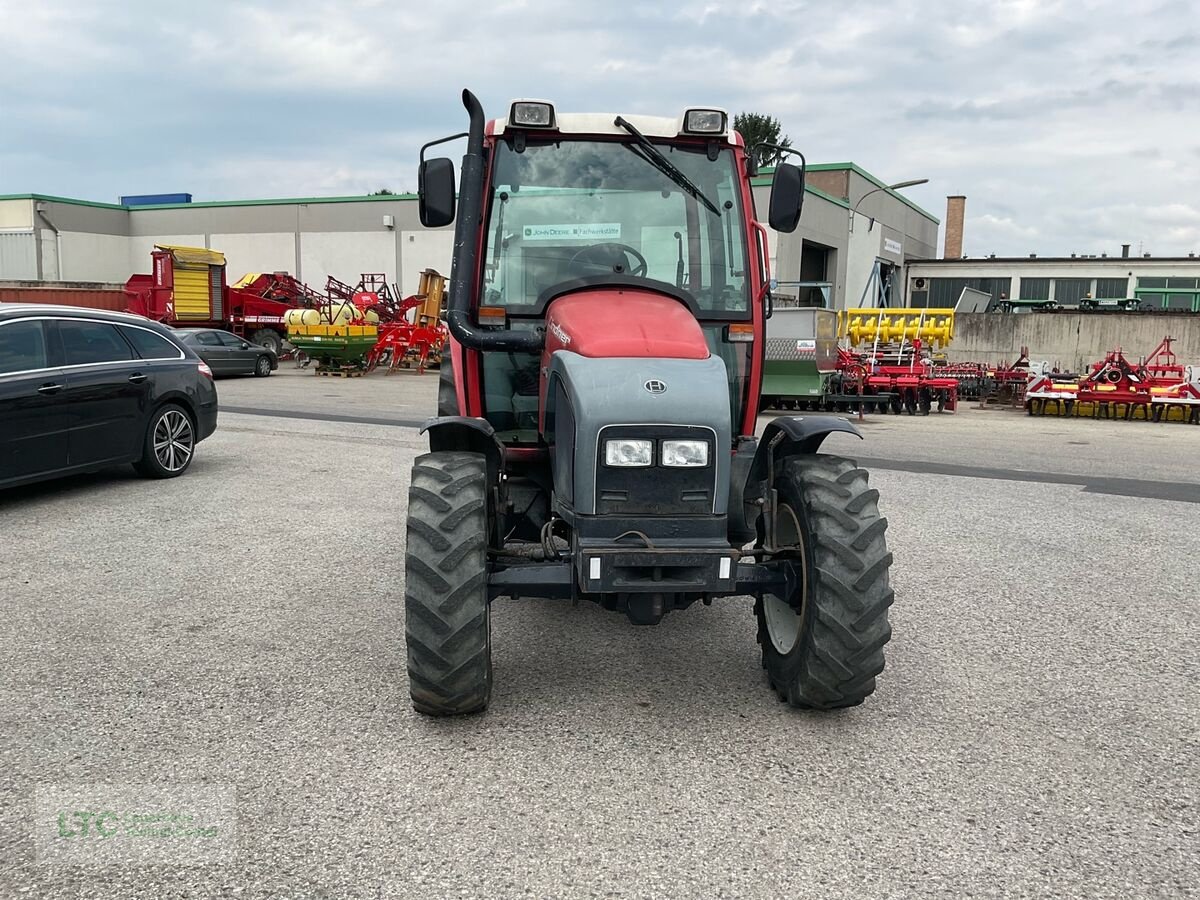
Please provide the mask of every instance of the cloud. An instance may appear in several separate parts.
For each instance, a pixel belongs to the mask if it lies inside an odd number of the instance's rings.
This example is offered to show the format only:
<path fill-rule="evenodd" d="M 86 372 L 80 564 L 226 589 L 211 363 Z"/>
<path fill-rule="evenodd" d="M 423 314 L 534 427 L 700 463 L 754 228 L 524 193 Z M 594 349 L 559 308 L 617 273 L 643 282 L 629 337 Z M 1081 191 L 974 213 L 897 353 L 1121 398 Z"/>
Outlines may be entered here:
<path fill-rule="evenodd" d="M 332 194 L 414 186 L 417 149 L 425 141 L 463 129 L 459 91 L 469 85 L 495 115 L 515 96 L 547 97 L 573 110 L 673 113 L 689 103 L 710 103 L 773 114 L 812 162 L 852 160 L 889 182 L 926 176 L 931 182 L 905 194 L 938 215 L 948 194 L 968 194 L 965 253 L 1011 255 L 1119 251 L 1119 242 L 1143 242 L 1157 254 L 1199 250 L 1194 200 L 1200 193 L 1194 122 L 1200 120 L 1200 33 L 1180 26 L 1195 14 L 1191 0 L 1171 0 L 1140 6 L 1136 16 L 1116 0 L 965 0 L 817 3 L 813 0 L 687 0 L 665 5 L 616 0 L 599 5 L 567 0 L 407 3 L 378 0 L 263 0 L 168 6 L 143 0 L 59 0 L 52 4 L 0 0 L 0 21 L 5 22 L 6 86 L 0 97 L 0 192 L 41 192 L 109 201 L 120 194 L 184 189 L 203 199 Z"/>

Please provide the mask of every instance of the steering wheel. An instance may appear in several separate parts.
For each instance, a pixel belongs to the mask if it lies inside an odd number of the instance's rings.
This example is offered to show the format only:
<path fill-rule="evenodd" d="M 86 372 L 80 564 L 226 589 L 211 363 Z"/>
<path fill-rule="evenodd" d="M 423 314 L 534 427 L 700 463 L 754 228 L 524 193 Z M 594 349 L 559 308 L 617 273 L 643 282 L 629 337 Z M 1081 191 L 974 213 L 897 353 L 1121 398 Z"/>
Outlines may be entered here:
<path fill-rule="evenodd" d="M 644 256 L 634 247 L 621 243 L 612 242 L 589 245 L 581 249 L 572 256 L 568 264 L 571 269 L 578 267 L 597 270 L 594 274 L 611 274 L 615 272 L 628 274 L 635 277 L 644 277 L 648 271 L 648 263 Z M 634 265 L 627 266 L 629 259 L 634 260 Z"/>

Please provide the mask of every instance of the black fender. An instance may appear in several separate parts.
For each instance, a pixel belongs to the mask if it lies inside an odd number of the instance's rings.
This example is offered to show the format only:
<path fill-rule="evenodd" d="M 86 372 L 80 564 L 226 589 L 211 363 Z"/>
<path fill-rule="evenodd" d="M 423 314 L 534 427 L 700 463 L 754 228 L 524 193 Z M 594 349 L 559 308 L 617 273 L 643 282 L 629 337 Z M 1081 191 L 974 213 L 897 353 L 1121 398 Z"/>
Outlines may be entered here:
<path fill-rule="evenodd" d="M 817 453 L 825 437 L 836 432 L 844 432 L 862 438 L 861 432 L 847 420 L 836 416 L 816 415 L 812 416 L 781 416 L 774 419 L 767 425 L 756 447 L 743 444 L 738 449 L 738 455 L 753 450 L 752 462 L 733 467 L 734 474 L 746 471 L 745 478 L 732 480 L 729 509 L 731 532 L 737 537 L 752 541 L 760 505 L 765 497 L 772 476 L 771 465 L 777 460 L 795 455 Z"/>
<path fill-rule="evenodd" d="M 862 433 L 847 420 L 837 416 L 816 415 L 812 416 L 783 416 L 774 418 L 766 427 L 759 441 L 753 464 L 751 465 L 748 481 L 765 480 L 770 474 L 768 467 L 769 459 L 778 459 L 792 455 L 817 453 L 825 438 L 836 432 L 845 432 L 862 439 Z"/>
<path fill-rule="evenodd" d="M 484 418 L 463 416 L 443 416 L 427 419 L 419 433 L 429 432 L 430 451 L 454 450 L 481 453 L 487 458 L 489 481 L 496 482 L 504 468 L 504 445 L 496 436 L 493 426 Z"/>

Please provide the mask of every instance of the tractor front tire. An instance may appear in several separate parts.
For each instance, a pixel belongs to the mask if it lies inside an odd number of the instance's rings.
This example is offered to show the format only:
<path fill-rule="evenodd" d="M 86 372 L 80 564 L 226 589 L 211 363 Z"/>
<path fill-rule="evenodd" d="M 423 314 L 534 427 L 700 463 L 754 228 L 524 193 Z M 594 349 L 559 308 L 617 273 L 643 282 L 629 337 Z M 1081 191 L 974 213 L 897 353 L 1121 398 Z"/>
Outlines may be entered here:
<path fill-rule="evenodd" d="M 486 558 L 488 529 L 486 460 L 482 454 L 441 450 L 419 456 L 413 466 L 408 508 L 406 567 L 406 640 L 411 699 L 414 709 L 428 716 L 446 716 L 480 712 L 489 705 L 492 677 Z"/>
<path fill-rule="evenodd" d="M 868 474 L 851 460 L 829 455 L 801 455 L 781 461 L 776 478 L 780 509 L 775 541 L 781 546 L 795 538 L 803 557 L 808 593 L 802 600 L 764 595 L 755 605 L 763 664 L 771 685 L 781 699 L 798 708 L 827 710 L 858 705 L 875 690 L 875 678 L 884 670 L 884 647 L 892 635 L 887 612 L 894 599 L 888 575 L 892 559 L 883 537 L 888 523 L 878 511 L 878 491 L 868 488 Z"/>

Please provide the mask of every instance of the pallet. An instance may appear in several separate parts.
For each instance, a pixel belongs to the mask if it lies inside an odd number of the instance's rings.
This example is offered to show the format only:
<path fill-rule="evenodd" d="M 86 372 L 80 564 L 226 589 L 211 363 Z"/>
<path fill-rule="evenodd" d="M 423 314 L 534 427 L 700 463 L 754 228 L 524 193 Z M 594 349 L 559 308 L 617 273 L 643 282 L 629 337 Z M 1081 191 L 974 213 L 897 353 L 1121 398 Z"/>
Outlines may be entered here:
<path fill-rule="evenodd" d="M 325 369 L 319 368 L 315 370 L 315 374 L 324 376 L 349 378 L 352 377 L 360 377 L 366 374 L 366 370 L 362 369 Z"/>

